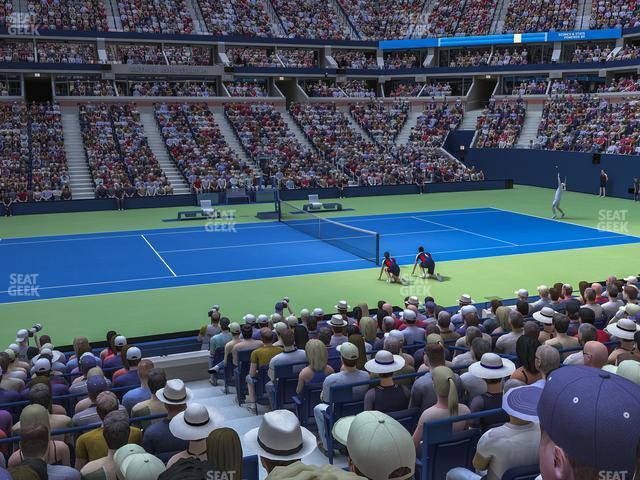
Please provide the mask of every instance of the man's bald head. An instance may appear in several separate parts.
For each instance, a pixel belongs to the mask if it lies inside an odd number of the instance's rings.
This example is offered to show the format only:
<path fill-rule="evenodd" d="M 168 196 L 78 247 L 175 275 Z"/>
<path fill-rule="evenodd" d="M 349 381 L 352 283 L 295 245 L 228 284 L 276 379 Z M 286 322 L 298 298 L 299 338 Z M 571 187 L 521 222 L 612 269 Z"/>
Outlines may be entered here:
<path fill-rule="evenodd" d="M 603 288 L 601 284 L 599 283 L 593 283 L 591 286 L 591 287 L 598 296 L 602 293 Z"/>
<path fill-rule="evenodd" d="M 589 341 L 584 345 L 583 351 L 584 365 L 590 367 L 601 369 L 605 365 L 607 364 L 608 356 L 608 352 L 606 346 L 600 342 L 594 341 Z"/>
<path fill-rule="evenodd" d="M 390 315 L 394 314 L 393 313 L 393 308 L 391 304 L 389 303 L 384 303 L 382 307 L 382 309 Z"/>

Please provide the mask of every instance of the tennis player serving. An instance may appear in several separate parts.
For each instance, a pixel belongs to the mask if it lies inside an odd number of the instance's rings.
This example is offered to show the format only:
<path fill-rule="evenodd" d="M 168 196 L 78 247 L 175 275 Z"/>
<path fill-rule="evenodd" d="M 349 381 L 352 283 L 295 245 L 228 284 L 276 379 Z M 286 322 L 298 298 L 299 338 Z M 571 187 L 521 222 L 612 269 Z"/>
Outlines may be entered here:
<path fill-rule="evenodd" d="M 564 181 L 562 183 L 559 171 L 557 177 L 558 186 L 555 193 L 554 200 L 552 204 L 553 219 L 557 219 L 557 212 L 560 212 L 561 218 L 565 218 L 565 213 L 560 207 L 561 198 L 563 193 L 566 189 L 566 176 Z M 556 169 L 558 168 L 556 165 Z"/>

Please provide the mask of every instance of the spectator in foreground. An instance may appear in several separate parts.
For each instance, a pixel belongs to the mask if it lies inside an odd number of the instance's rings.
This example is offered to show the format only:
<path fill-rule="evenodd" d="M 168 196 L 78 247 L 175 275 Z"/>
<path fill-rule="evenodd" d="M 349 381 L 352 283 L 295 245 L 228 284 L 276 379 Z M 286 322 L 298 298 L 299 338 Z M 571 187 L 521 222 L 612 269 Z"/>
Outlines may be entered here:
<path fill-rule="evenodd" d="M 542 375 L 537 369 L 535 365 L 535 354 L 537 349 L 540 345 L 539 341 L 528 336 L 523 335 L 523 336 L 519 338 L 516 344 L 516 351 L 518 359 L 522 366 L 515 370 L 511 377 L 513 379 L 519 380 L 529 385 L 541 379 Z"/>
<path fill-rule="evenodd" d="M 399 422 L 384 413 L 376 411 L 367 411 L 354 416 L 341 418 L 335 425 L 332 434 L 337 441 L 346 446 L 349 456 L 349 467 L 352 472 L 370 480 L 397 479 L 408 479 L 413 478 L 416 460 L 416 454 L 410 434 Z"/>
<path fill-rule="evenodd" d="M 167 463 L 167 469 L 181 459 L 194 458 L 204 461 L 207 459 L 206 439 L 210 433 L 221 425 L 223 418 L 217 411 L 207 409 L 204 405 L 197 403 L 190 403 L 184 411 L 178 414 L 170 421 L 169 427 L 171 432 L 175 437 L 189 442 L 188 446 L 185 450 L 175 454 Z"/>
<path fill-rule="evenodd" d="M 619 356 L 635 351 L 635 343 L 634 341 L 636 332 L 640 330 L 640 326 L 638 326 L 634 320 L 627 318 L 623 318 L 614 323 L 609 324 L 606 328 L 607 333 L 619 339 L 620 343 L 619 347 L 614 350 L 609 356 L 608 363 L 612 365 L 617 365 L 617 361 Z"/>
<path fill-rule="evenodd" d="M 420 417 L 415 431 L 413 435 L 413 440 L 416 450 L 421 446 L 424 422 L 438 420 L 445 418 L 469 414 L 470 410 L 467 406 L 458 402 L 458 394 L 455 383 L 453 371 L 447 367 L 442 366 L 432 370 L 432 375 L 434 387 L 437 395 L 437 403 L 423 412 Z M 457 422 L 453 424 L 453 430 L 458 431 L 466 428 L 466 422 Z"/>
<path fill-rule="evenodd" d="M 328 404 L 331 400 L 330 395 L 332 385 L 337 385 L 364 382 L 368 381 L 370 378 L 368 373 L 357 369 L 356 365 L 359 357 L 359 352 L 356 346 L 348 342 L 344 342 L 340 347 L 339 353 L 340 353 L 342 365 L 340 371 L 330 375 L 324 380 L 320 400 L 324 403 L 320 403 L 314 407 L 314 415 L 318 431 L 318 435 L 321 441 L 318 445 L 321 450 L 325 452 L 327 447 L 326 432 L 326 428 L 323 413 L 329 406 Z M 355 401 L 362 400 L 367 392 L 369 386 L 365 385 L 361 387 L 356 387 L 352 389 L 352 394 Z"/>
<path fill-rule="evenodd" d="M 419 408 L 420 413 L 436 404 L 437 397 L 432 377 L 432 371 L 439 366 L 445 366 L 445 349 L 441 343 L 426 344 L 424 352 L 425 364 L 428 368 L 427 373 L 416 379 L 411 389 L 411 395 L 409 408 Z M 459 396 L 461 396 L 462 388 L 460 377 L 454 373 L 454 381 Z"/>
<path fill-rule="evenodd" d="M 86 432 L 78 437 L 76 444 L 76 457 L 75 468 L 81 470 L 87 463 L 107 456 L 108 448 L 103 435 L 103 426 L 96 429 Z M 96 410 L 102 423 L 107 415 L 111 412 L 118 410 L 120 406 L 117 398 L 113 392 L 109 391 L 104 391 L 98 395 L 96 402 Z M 133 443 L 140 444 L 142 437 L 140 429 L 133 427 L 129 427 L 129 434 L 128 443 Z"/>
<path fill-rule="evenodd" d="M 393 355 L 390 351 L 382 350 L 376 353 L 375 358 L 365 363 L 365 369 L 372 374 L 377 374 L 380 378 L 380 383 L 368 391 L 364 398 L 364 410 L 376 410 L 384 413 L 404 410 L 408 407 L 410 396 L 409 390 L 403 385 L 397 384 L 393 378 L 394 373 L 400 371 L 405 365 L 404 359 L 399 355 Z"/>
<path fill-rule="evenodd" d="M 185 410 L 187 402 L 192 401 L 192 394 L 190 389 L 186 388 L 184 382 L 179 379 L 167 380 L 165 387 L 156 392 L 156 396 L 160 402 L 162 402 L 167 412 L 167 417 L 162 419 L 158 422 L 153 424 L 144 430 L 142 445 L 145 451 L 154 455 L 167 459 L 179 452 L 187 449 L 188 445 L 188 441 L 177 438 L 170 430 L 170 422 L 177 415 Z"/>
<path fill-rule="evenodd" d="M 637 420 L 640 416 L 640 386 L 620 376 L 600 370 L 578 366 L 570 366 L 553 371 L 542 392 L 537 408 L 541 432 L 539 451 L 541 473 L 544 480 L 577 480 L 602 478 L 602 472 L 608 472 L 609 478 L 632 478 L 636 469 L 638 445 L 640 440 L 640 431 Z"/>
<path fill-rule="evenodd" d="M 491 352 L 483 354 L 479 361 L 469 366 L 469 373 L 483 380 L 486 385 L 486 392 L 482 394 L 475 396 L 469 405 L 470 411 L 474 413 L 486 410 L 501 408 L 503 397 L 502 380 L 512 374 L 515 370 L 515 365 L 511 360 L 503 358 L 496 354 Z M 474 426 L 479 426 L 484 433 L 492 425 L 505 423 L 508 419 L 505 414 L 488 416 L 483 417 L 471 423 Z"/>
<path fill-rule="evenodd" d="M 134 406 L 139 403 L 149 399 L 151 395 L 148 385 L 149 374 L 154 367 L 153 362 L 145 359 L 139 362 L 137 370 L 137 374 L 140 382 L 140 386 L 130 390 L 125 393 L 122 399 L 122 404 L 126 409 L 130 415 Z"/>
<path fill-rule="evenodd" d="M 305 351 L 308 362 L 308 366 L 302 369 L 298 377 L 298 383 L 296 389 L 296 394 L 301 396 L 307 384 L 319 384 L 323 383 L 326 377 L 334 372 L 333 368 L 327 364 L 328 360 L 328 353 L 326 348 L 320 340 L 309 340 L 305 347 Z"/>
<path fill-rule="evenodd" d="M 157 397 L 157 392 L 161 389 L 165 387 L 167 381 L 164 371 L 160 369 L 154 369 L 149 373 L 148 386 L 152 396 L 149 399 L 139 403 L 132 408 L 132 417 L 140 417 L 158 414 L 163 414 L 167 413 L 165 406 Z M 149 427 L 151 424 L 156 423 L 162 419 L 155 419 L 142 422 L 141 426 L 143 430 Z"/>
<path fill-rule="evenodd" d="M 44 425 L 30 425 L 21 431 L 20 450 L 22 459 L 39 459 L 47 462 L 47 474 L 50 479 L 80 480 L 80 472 L 69 466 L 60 465 L 50 461 L 49 446 L 50 444 L 48 427 Z"/>
<path fill-rule="evenodd" d="M 487 472 L 485 477 L 461 467 L 454 468 L 447 473 L 446 480 L 479 480 L 483 478 L 494 480 L 499 480 L 508 469 L 538 463 L 538 448 L 540 441 L 540 430 L 534 413 L 543 389 L 537 386 L 525 386 L 509 389 L 506 384 L 501 406 L 508 416 L 508 422 L 503 425 L 490 429 L 484 433 L 478 442 L 473 461 L 474 468 L 479 472 Z"/>
<path fill-rule="evenodd" d="M 316 437 L 308 430 L 300 426 L 298 419 L 293 413 L 287 410 L 277 410 L 265 413 L 259 427 L 251 430 L 244 435 L 245 445 L 252 451 L 256 451 L 260 459 L 262 465 L 269 475 L 277 467 L 285 467 L 297 462 L 314 451 L 316 447 Z"/>
<path fill-rule="evenodd" d="M 80 472 L 83 479 L 102 478 L 107 479 L 112 478 L 116 470 L 116 465 L 114 459 L 115 451 L 127 444 L 129 433 L 129 424 L 127 412 L 113 411 L 106 415 L 104 419 L 102 433 L 105 443 L 108 448 L 106 456 L 90 462 L 83 466 Z"/>

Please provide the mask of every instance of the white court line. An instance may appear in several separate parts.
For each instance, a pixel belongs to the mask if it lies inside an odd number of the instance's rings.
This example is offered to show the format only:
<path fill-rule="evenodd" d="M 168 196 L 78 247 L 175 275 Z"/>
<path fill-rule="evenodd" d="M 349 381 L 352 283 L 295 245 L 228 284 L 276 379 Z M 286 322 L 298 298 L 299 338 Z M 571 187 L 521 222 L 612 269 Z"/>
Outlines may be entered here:
<path fill-rule="evenodd" d="M 514 243 L 502 240 L 496 238 L 481 234 L 462 229 L 441 223 L 423 219 L 416 216 L 412 218 L 420 221 L 454 229 L 465 233 L 481 237 L 502 243 L 513 246 L 520 246 Z"/>
<path fill-rule="evenodd" d="M 208 275 L 220 275 L 247 271 L 264 270 L 279 268 L 284 269 L 288 268 L 331 264 L 336 263 L 350 263 L 362 261 L 366 262 L 367 260 L 359 258 L 357 259 L 352 259 L 289 265 L 264 267 L 221 271 L 204 272 L 178 275 L 177 278 L 184 278 Z M 507 245 L 487 247 L 481 247 L 469 249 L 461 249 L 431 252 L 435 254 L 442 254 L 466 252 L 521 247 L 538 246 L 552 244 L 597 240 L 608 240 L 613 237 L 595 237 L 589 238 L 574 240 L 539 242 L 516 245 Z M 155 277 L 110 281 L 79 284 L 63 285 L 44 287 L 40 287 L 40 290 L 45 290 L 87 286 L 110 284 L 165 279 L 170 279 L 172 276 Z M 177 288 L 201 285 L 203 284 L 191 284 L 189 285 L 179 285 L 168 287 L 162 287 L 114 292 L 109 292 L 68 297 L 60 297 L 57 299 L 105 295 L 123 293 L 130 293 L 143 291 L 156 290 L 164 288 Z M 327 272 L 314 272 L 281 276 L 271 278 L 284 278 L 305 275 L 328 274 L 341 272 L 332 270 Z M 219 283 L 235 283 L 245 281 L 251 281 L 266 280 L 261 277 L 227 281 Z M 50 299 L 30 300 L 23 302 L 6 302 L 9 303 L 24 303 L 35 301 L 54 300 L 55 298 Z M 415 257 L 415 254 L 406 254 L 396 256 L 396 258 Z M 522 254 L 549 253 L 547 250 L 542 252 L 525 252 Z M 619 245 L 604 245 L 604 247 L 613 247 Z M 0 291 L 0 294 L 5 294 L 9 291 Z"/>
<path fill-rule="evenodd" d="M 162 262 L 175 278 L 176 277 L 178 276 L 176 274 L 168 264 L 158 252 L 146 238 L 145 235 L 140 235 L 141 237 L 147 244 L 152 250 L 155 254 Z"/>
<path fill-rule="evenodd" d="M 33 240 L 17 242 L 12 242 L 13 238 L 4 239 L 5 243 L 0 241 L 0 246 L 21 245 L 64 242 L 109 239 L 127 238 L 140 237 L 140 233 L 129 234 L 124 232 L 120 235 L 115 232 L 113 235 L 99 235 L 100 231 L 95 233 L 77 234 L 86 236 L 75 238 L 52 238 L 45 240 Z M 366 218 L 348 217 L 325 217 L 334 221 L 344 220 L 341 223 L 349 224 L 349 222 L 364 222 L 385 219 L 392 220 L 414 218 L 407 215 L 393 216 L 397 214 L 382 214 L 378 215 L 367 215 Z M 190 227 L 174 231 L 145 232 L 145 236 L 197 234 L 208 233 L 204 227 L 195 230 Z M 251 223 L 236 223 L 234 226 L 236 230 L 245 230 L 288 227 L 285 223 L 280 223 L 265 225 L 255 225 Z M 414 212 L 424 214 L 435 213 L 426 217 L 433 216 L 443 216 L 468 215 L 490 213 L 496 212 L 488 209 L 483 211 L 461 212 L 457 212 L 437 214 L 437 211 L 431 212 Z M 38 237 L 15 237 L 18 238 L 40 238 Z"/>
<path fill-rule="evenodd" d="M 232 248 L 251 248 L 263 246 L 282 245 L 289 244 L 308 243 L 321 242 L 325 243 L 335 240 L 361 239 L 363 238 L 368 238 L 364 236 L 354 236 L 350 237 L 339 237 L 324 239 L 316 239 L 274 242 L 232 245 L 209 247 L 204 247 L 188 249 L 163 250 L 158 253 L 175 253 L 210 250 L 222 250 Z M 381 237 L 397 236 L 417 234 L 446 232 L 451 231 L 455 231 L 455 229 L 449 228 L 447 229 L 425 230 L 421 231 L 403 232 L 384 234 L 380 234 Z"/>
<path fill-rule="evenodd" d="M 510 213 L 534 218 L 548 221 L 549 222 L 564 224 L 581 227 L 601 232 L 611 233 L 618 236 L 637 238 L 640 238 L 640 237 L 626 233 L 621 233 L 610 230 L 593 227 L 586 225 L 575 223 L 566 218 L 562 219 L 554 219 L 536 215 L 518 212 L 499 208 L 495 207 L 495 210 L 506 213 Z M 614 237 L 605 237 L 608 238 L 616 238 Z"/>

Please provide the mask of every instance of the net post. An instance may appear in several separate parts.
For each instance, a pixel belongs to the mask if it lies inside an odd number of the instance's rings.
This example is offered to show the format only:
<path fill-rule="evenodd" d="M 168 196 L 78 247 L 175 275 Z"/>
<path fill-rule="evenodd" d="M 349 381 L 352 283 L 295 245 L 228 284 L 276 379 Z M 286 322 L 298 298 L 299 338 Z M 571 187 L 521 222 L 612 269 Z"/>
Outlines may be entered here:
<path fill-rule="evenodd" d="M 378 233 L 376 233 L 376 253 L 375 262 L 376 266 L 379 266 L 380 264 L 380 234 Z"/>
<path fill-rule="evenodd" d="M 274 193 L 275 210 L 276 210 L 278 222 L 282 222 L 281 203 L 279 192 L 277 188 Z"/>

